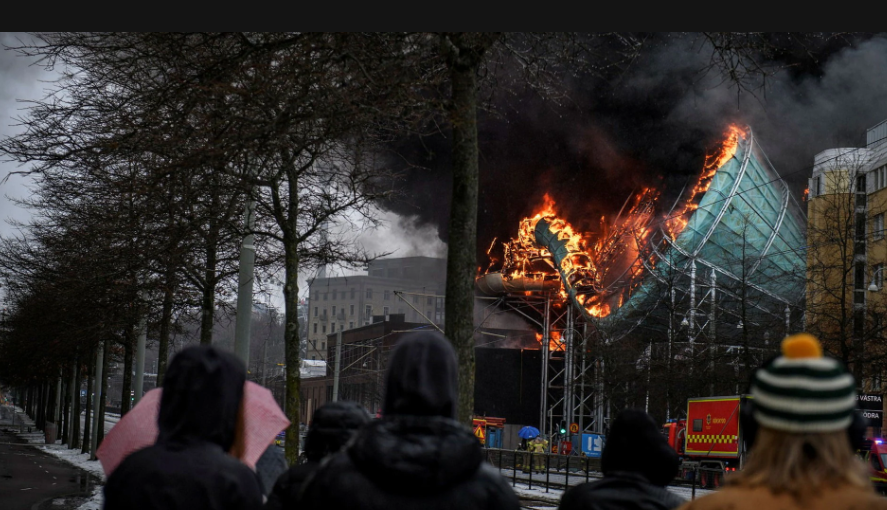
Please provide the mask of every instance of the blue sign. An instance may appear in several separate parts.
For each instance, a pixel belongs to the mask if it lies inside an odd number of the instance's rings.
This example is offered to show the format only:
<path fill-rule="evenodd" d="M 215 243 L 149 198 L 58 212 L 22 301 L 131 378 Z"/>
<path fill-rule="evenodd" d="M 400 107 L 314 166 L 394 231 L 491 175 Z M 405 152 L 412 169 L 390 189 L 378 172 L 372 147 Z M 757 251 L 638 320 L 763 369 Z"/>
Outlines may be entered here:
<path fill-rule="evenodd" d="M 598 458 L 601 456 L 605 441 L 605 436 L 597 434 L 582 434 L 581 450 L 586 456 Z"/>

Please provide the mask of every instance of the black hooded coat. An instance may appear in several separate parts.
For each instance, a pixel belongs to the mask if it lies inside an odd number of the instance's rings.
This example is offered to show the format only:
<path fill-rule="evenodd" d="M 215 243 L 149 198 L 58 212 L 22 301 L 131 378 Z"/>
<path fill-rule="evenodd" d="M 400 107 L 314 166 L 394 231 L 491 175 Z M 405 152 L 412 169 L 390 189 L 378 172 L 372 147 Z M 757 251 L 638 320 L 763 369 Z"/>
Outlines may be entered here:
<path fill-rule="evenodd" d="M 601 480 L 581 484 L 566 491 L 561 500 L 558 510 L 670 510 L 678 507 L 686 501 L 665 488 L 677 474 L 680 463 L 678 455 L 668 444 L 652 417 L 644 411 L 628 409 L 621 412 L 612 423 L 601 457 L 601 467 L 604 476 Z"/>
<path fill-rule="evenodd" d="M 484 461 L 481 445 L 470 429 L 455 420 L 457 399 L 457 365 L 455 353 L 449 342 L 440 334 L 424 332 L 411 334 L 399 342 L 392 352 L 388 367 L 382 417 L 361 428 L 345 450 L 329 457 L 305 484 L 299 508 L 368 510 L 373 509 L 423 510 L 452 509 L 464 510 L 487 509 L 519 509 L 519 501 L 513 490 L 495 468 Z"/>
<path fill-rule="evenodd" d="M 370 421 L 370 414 L 357 403 L 346 401 L 328 402 L 315 411 L 305 439 L 305 450 L 306 462 L 289 467 L 276 481 L 265 505 L 265 510 L 283 510 L 296 508 L 302 485 L 305 481 L 319 466 L 323 458 L 340 450 L 351 438 L 359 428 Z"/>
<path fill-rule="evenodd" d="M 242 362 L 231 354 L 209 346 L 194 346 L 182 350 L 171 362 L 163 384 L 158 420 L 159 435 L 155 444 L 129 455 L 110 475 L 104 488 L 105 510 L 239 510 L 262 508 L 262 496 L 257 476 L 249 467 L 227 453 L 235 441 L 237 417 L 244 391 L 245 369 Z"/>

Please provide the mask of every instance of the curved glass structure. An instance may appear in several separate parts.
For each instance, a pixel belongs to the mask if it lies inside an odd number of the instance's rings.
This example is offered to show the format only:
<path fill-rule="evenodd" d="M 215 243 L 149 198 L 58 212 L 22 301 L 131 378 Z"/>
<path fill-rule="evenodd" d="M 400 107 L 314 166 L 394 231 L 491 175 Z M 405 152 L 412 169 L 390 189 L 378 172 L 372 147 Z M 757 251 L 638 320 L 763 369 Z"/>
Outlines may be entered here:
<path fill-rule="evenodd" d="M 806 264 L 805 241 L 806 219 L 802 209 L 792 195 L 788 186 L 772 166 L 755 139 L 750 128 L 740 140 L 735 154 L 717 170 L 710 185 L 677 238 L 673 239 L 660 227 L 646 249 L 653 251 L 655 267 L 647 264 L 648 277 L 614 313 L 599 321 L 603 327 L 634 317 L 636 322 L 653 313 L 658 303 L 673 299 L 688 311 L 682 314 L 692 328 L 711 316 L 710 309 L 699 310 L 704 293 L 714 289 L 720 293 L 715 311 L 741 320 L 742 313 L 751 321 L 766 321 L 768 317 L 784 317 L 786 305 L 794 310 L 804 296 Z M 746 309 L 738 311 L 743 302 Z"/>

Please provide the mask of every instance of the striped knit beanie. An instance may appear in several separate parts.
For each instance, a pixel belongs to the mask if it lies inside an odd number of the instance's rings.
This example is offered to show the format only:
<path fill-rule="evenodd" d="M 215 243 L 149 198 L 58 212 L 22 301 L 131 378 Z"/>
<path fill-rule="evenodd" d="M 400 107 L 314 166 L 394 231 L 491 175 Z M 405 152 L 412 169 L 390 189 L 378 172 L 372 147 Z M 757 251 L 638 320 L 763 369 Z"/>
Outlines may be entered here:
<path fill-rule="evenodd" d="M 846 429 L 852 421 L 852 414 L 856 406 L 855 379 L 838 360 L 823 356 L 820 342 L 812 335 L 801 333 L 784 338 L 781 346 L 782 354 L 756 371 L 752 378 L 751 393 L 754 400 L 754 416 L 759 424 L 772 429 L 795 433 L 816 432 L 830 432 Z"/>

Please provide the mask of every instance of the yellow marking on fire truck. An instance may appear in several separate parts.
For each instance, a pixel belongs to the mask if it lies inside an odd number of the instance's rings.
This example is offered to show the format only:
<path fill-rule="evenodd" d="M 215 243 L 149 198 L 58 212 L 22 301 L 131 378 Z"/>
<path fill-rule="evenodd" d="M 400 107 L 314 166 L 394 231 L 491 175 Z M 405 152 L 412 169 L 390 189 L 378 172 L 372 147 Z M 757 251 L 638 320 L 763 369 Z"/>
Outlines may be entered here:
<path fill-rule="evenodd" d="M 702 442 L 721 443 L 730 443 L 738 441 L 738 436 L 734 435 L 704 435 L 694 434 L 692 435 L 688 435 L 687 438 L 688 442 L 694 442 L 698 443 Z"/>

